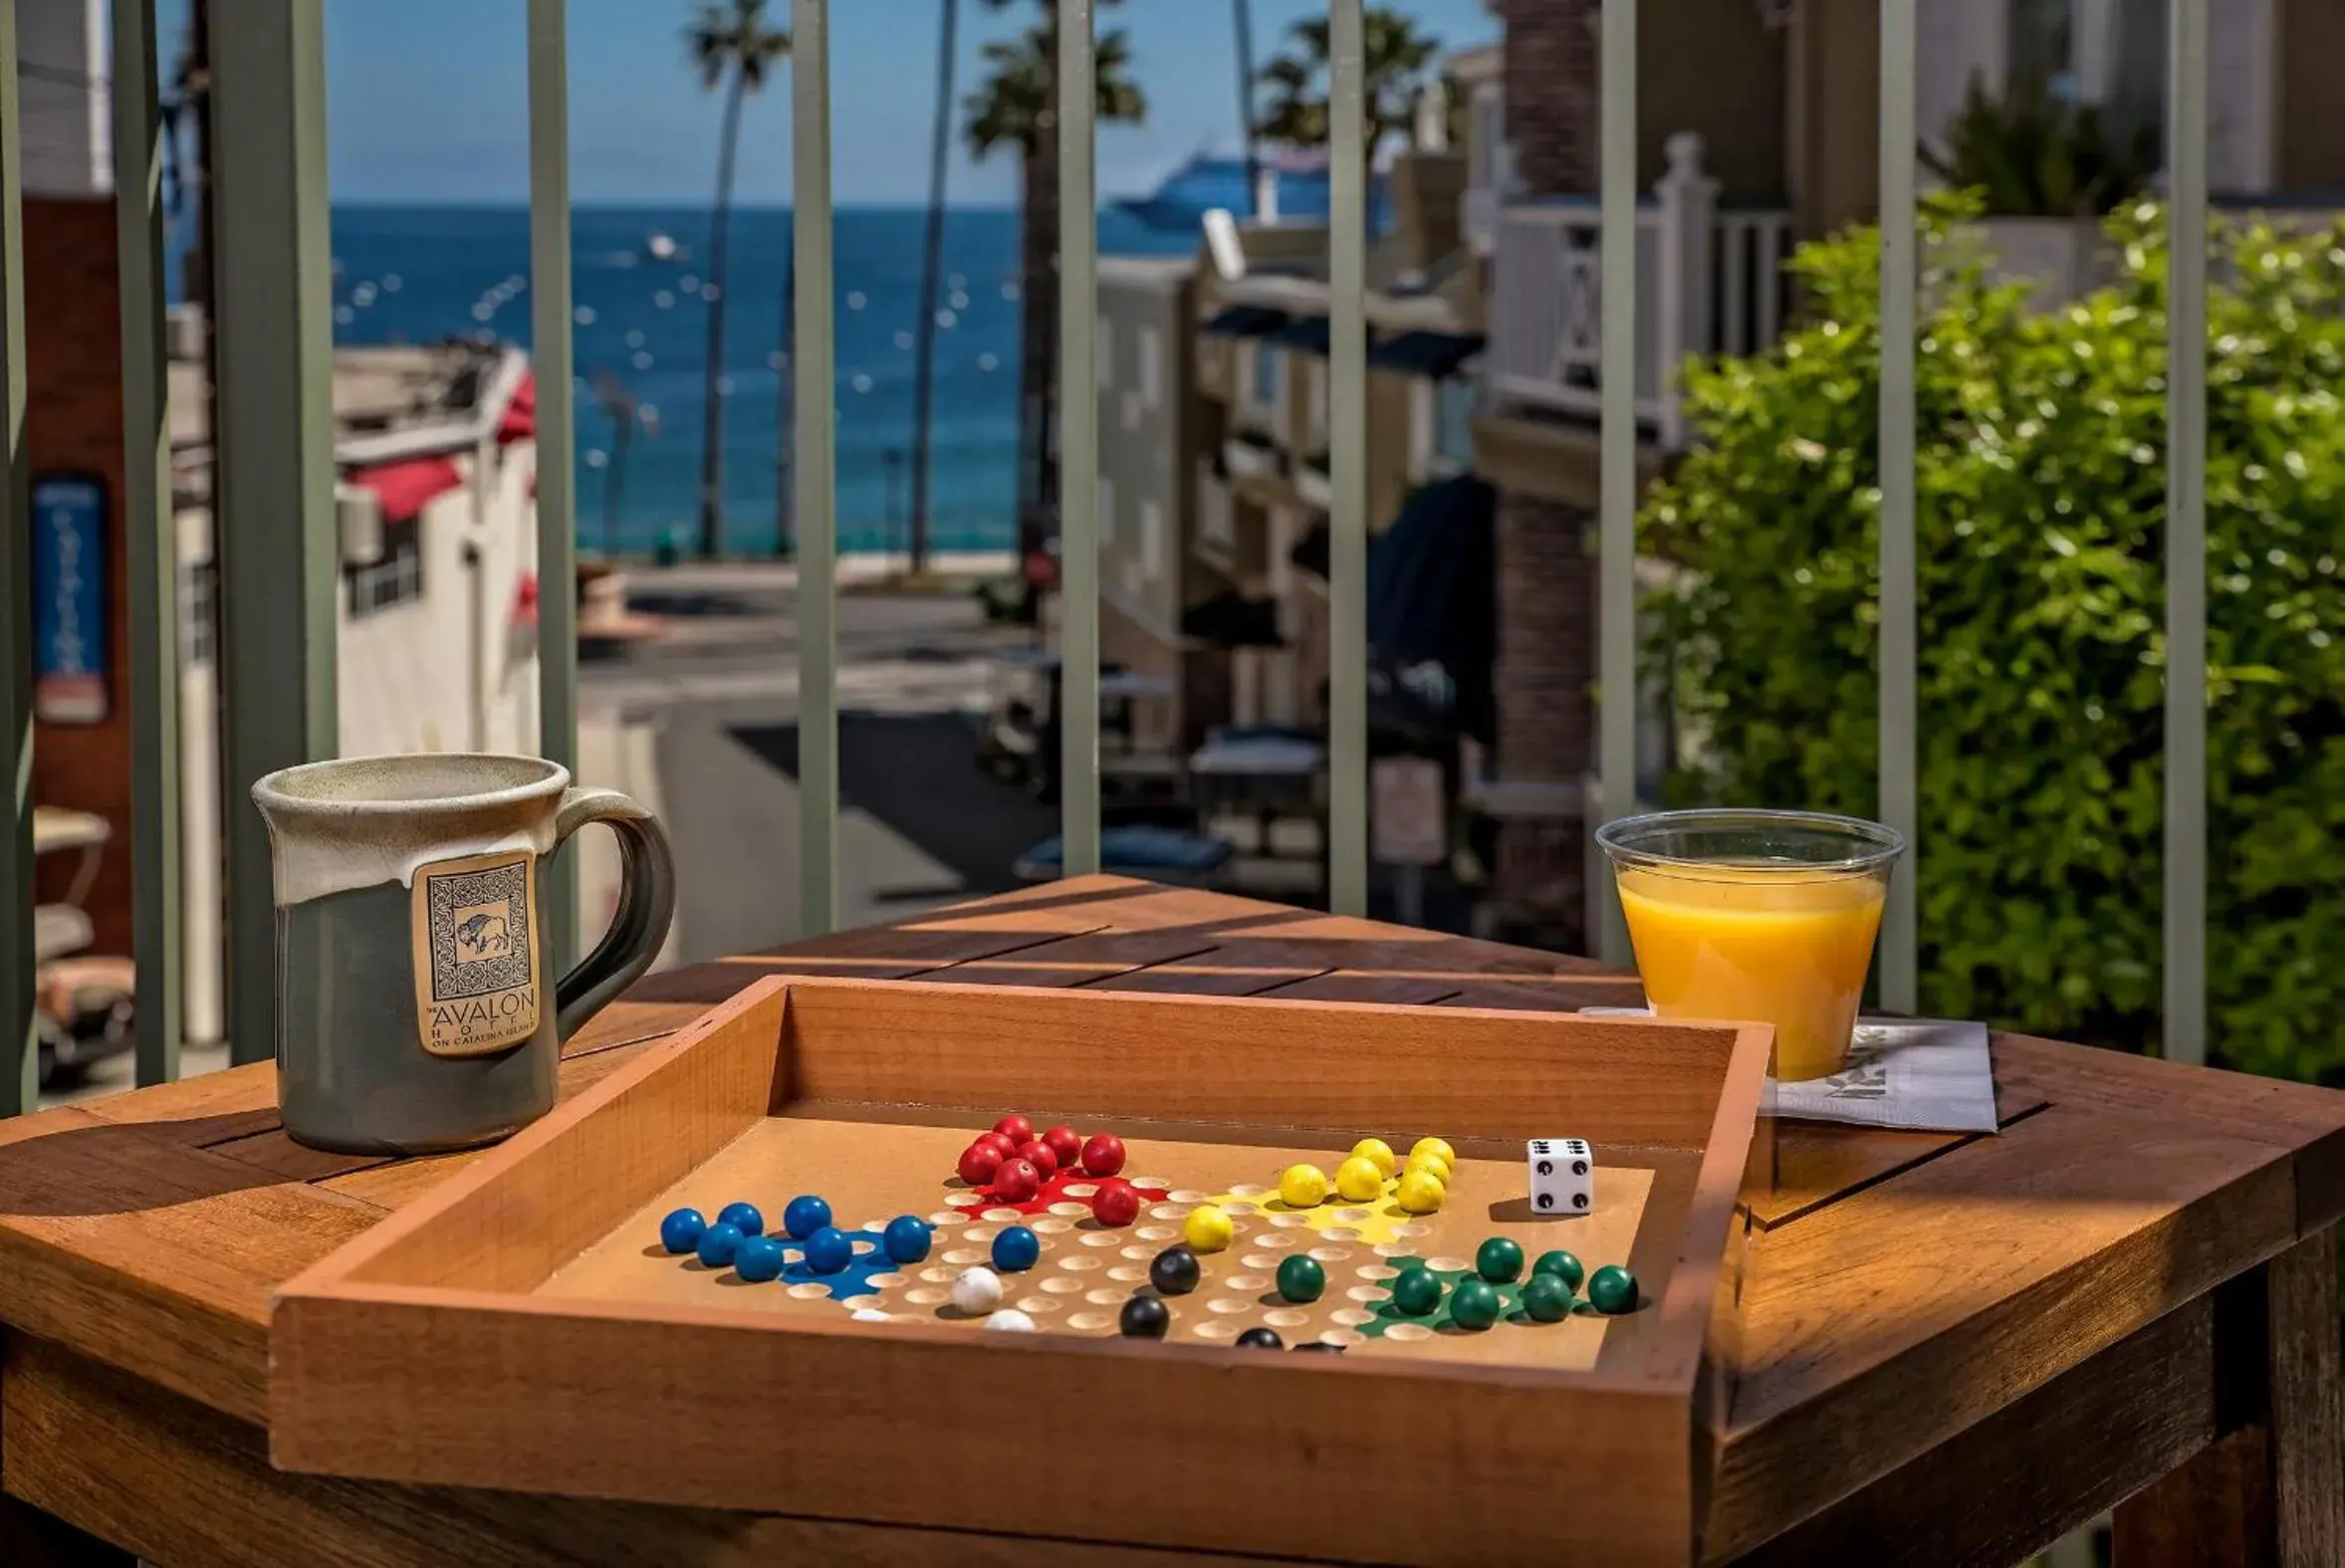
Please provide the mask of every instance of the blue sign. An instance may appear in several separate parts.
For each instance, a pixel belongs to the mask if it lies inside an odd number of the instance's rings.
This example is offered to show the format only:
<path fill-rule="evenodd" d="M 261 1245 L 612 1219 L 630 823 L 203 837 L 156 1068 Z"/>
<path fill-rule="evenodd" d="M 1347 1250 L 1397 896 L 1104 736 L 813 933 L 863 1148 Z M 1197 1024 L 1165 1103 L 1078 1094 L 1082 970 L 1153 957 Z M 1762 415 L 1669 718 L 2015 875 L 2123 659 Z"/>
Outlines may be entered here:
<path fill-rule="evenodd" d="M 99 481 L 81 476 L 36 477 L 30 489 L 34 601 L 35 715 L 46 723 L 95 724 L 107 718 L 108 628 L 106 495 Z"/>

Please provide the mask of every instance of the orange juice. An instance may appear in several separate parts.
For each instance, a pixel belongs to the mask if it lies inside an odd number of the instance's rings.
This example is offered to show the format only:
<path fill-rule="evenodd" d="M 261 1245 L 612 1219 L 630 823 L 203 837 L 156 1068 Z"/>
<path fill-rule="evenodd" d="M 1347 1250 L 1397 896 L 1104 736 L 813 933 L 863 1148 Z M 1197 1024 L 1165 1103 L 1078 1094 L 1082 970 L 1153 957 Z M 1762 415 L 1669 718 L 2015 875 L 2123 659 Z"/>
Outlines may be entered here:
<path fill-rule="evenodd" d="M 1886 880 L 1867 875 L 1786 877 L 1783 867 L 1692 866 L 1688 875 L 1621 866 L 1616 877 L 1619 895 L 1647 998 L 1658 1015 L 1771 1022 L 1776 1028 L 1774 1075 L 1784 1080 L 1822 1077 L 1843 1067 L 1885 902 Z"/>

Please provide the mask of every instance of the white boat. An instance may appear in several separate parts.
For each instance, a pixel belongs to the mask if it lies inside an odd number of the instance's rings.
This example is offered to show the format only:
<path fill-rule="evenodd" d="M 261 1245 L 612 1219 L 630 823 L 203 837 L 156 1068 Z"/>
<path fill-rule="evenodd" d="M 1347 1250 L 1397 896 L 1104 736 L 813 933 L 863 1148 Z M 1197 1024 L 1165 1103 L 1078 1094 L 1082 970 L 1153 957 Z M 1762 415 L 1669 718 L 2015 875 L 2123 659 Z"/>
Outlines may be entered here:
<path fill-rule="evenodd" d="M 656 230 L 647 235 L 644 246 L 645 254 L 654 260 L 663 263 L 672 262 L 682 257 L 683 251 L 671 236 Z"/>

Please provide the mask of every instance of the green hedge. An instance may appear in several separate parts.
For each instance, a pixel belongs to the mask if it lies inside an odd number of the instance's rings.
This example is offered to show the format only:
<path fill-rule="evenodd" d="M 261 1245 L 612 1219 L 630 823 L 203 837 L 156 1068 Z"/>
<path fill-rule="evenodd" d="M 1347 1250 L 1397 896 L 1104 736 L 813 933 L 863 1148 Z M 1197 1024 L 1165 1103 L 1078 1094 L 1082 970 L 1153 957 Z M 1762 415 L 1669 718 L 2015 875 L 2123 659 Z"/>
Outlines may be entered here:
<path fill-rule="evenodd" d="M 2138 1048 L 2157 1039 L 2160 997 L 2166 346 L 2164 213 L 2141 205 L 2110 220 L 2123 265 L 2117 283 L 2064 312 L 2030 315 L 2018 288 L 1990 286 L 1951 202 L 1929 211 L 1919 384 L 1921 932 L 1924 1009 Z M 2234 232 L 2211 300 L 2208 501 L 2211 1034 L 2225 1060 L 2255 1071 L 2345 1080 L 2345 597 L 2337 573 L 2345 543 L 2345 227 L 2305 238 Z M 1873 812 L 1876 798 L 1877 233 L 1858 230 L 1802 249 L 1793 265 L 1811 300 L 1799 326 L 1765 356 L 1692 367 L 1687 384 L 1700 441 L 1643 515 L 1644 548 L 1684 563 L 1685 585 L 1656 602 L 1654 656 L 1673 660 L 1680 717 L 1701 749 L 1671 783 L 1672 797 Z"/>

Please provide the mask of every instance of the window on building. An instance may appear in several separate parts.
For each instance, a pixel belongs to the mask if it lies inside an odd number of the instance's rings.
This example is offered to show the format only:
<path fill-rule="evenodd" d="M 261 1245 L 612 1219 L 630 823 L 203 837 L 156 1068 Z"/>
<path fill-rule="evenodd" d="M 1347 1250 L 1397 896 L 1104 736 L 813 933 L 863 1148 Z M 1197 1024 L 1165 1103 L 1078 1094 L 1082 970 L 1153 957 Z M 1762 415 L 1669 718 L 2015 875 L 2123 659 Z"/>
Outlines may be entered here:
<path fill-rule="evenodd" d="M 180 561 L 177 573 L 177 599 L 181 666 L 194 667 L 211 663 L 215 657 L 217 632 L 215 614 L 217 583 L 217 564 L 211 560 Z"/>
<path fill-rule="evenodd" d="M 1152 582 L 1163 574 L 1164 532 L 1162 506 L 1156 500 L 1143 500 L 1138 507 L 1139 552 L 1141 570 Z"/>
<path fill-rule="evenodd" d="M 1433 466 L 1439 472 L 1453 474 L 1471 469 L 1474 456 L 1472 422 L 1478 403 L 1478 385 L 1473 379 L 1449 378 L 1436 382 Z"/>
<path fill-rule="evenodd" d="M 1137 333 L 1137 376 L 1139 393 L 1148 411 L 1153 411 L 1164 402 L 1162 346 L 1161 332 L 1155 327 L 1142 326 Z"/>
<path fill-rule="evenodd" d="M 1251 390 L 1251 404 L 1258 411 L 1268 414 L 1276 409 L 1280 384 L 1278 351 L 1267 344 L 1259 343 L 1255 346 Z"/>
<path fill-rule="evenodd" d="M 422 598 L 424 589 L 420 538 L 420 521 L 418 517 L 397 522 L 385 521 L 382 528 L 382 555 L 375 562 L 344 566 L 349 618 L 357 620 Z"/>
<path fill-rule="evenodd" d="M 2166 90 L 2167 0 L 2009 0 L 2005 88 L 2012 97 L 2039 96 L 2055 102 L 2091 105 L 2101 109 L 2112 128 L 2127 134 L 2163 131 Z"/>

